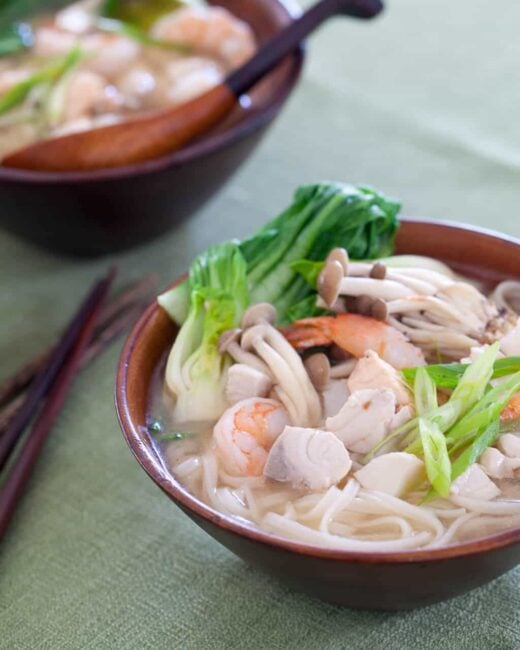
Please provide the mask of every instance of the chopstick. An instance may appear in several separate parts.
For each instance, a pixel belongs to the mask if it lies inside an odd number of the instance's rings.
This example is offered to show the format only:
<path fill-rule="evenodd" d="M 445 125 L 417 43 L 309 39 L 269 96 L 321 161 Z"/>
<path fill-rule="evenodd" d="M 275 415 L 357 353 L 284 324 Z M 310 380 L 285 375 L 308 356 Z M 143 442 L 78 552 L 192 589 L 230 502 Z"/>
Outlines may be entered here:
<path fill-rule="evenodd" d="M 158 277 L 154 274 L 150 274 L 125 286 L 117 296 L 108 304 L 104 305 L 92 340 L 82 359 L 81 368 L 84 367 L 100 354 L 118 337 L 133 324 L 138 316 L 150 299 L 151 293 L 155 290 L 158 283 Z M 29 385 L 44 365 L 52 352 L 52 349 L 40 354 L 12 375 L 3 380 L 0 384 L 0 441 L 23 403 L 23 395 Z"/>
<path fill-rule="evenodd" d="M 23 489 L 29 478 L 39 453 L 62 406 L 71 383 L 80 365 L 82 357 L 90 341 L 103 304 L 115 276 L 115 269 L 111 269 L 105 278 L 96 283 L 85 299 L 67 328 L 63 337 L 46 364 L 35 379 L 19 412 L 1 440 L 0 468 L 5 464 L 19 436 L 34 415 L 34 411 L 42 397 L 48 392 L 45 403 L 36 418 L 34 425 L 1 488 L 0 495 L 0 538 L 2 537 L 11 519 Z"/>
<path fill-rule="evenodd" d="M 150 292 L 157 286 L 158 280 L 156 274 L 149 274 L 141 279 L 126 286 L 110 303 L 103 307 L 91 346 L 95 344 L 101 334 L 110 327 L 115 317 L 121 318 L 128 309 L 132 308 L 148 299 Z M 0 408 L 28 386 L 48 359 L 53 349 L 48 349 L 25 365 L 13 375 L 3 380 L 0 384 Z"/>

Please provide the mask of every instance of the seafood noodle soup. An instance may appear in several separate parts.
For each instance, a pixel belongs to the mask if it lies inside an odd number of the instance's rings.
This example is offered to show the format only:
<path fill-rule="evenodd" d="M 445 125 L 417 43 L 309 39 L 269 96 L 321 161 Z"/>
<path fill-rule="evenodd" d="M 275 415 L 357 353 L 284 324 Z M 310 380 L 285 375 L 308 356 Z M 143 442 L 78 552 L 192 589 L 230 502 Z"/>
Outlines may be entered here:
<path fill-rule="evenodd" d="M 190 3 L 179 0 L 82 0 L 51 15 L 44 15 L 23 23 L 16 23 L 0 41 L 0 158 L 39 139 L 63 135 L 109 125 L 146 112 L 181 104 L 219 84 L 226 75 L 249 59 L 256 50 L 255 38 L 249 26 L 222 7 L 210 7 L 201 2 Z"/>
<path fill-rule="evenodd" d="M 149 432 L 163 448 L 173 475 L 192 493 L 218 511 L 273 533 L 316 546 L 357 551 L 393 551 L 433 548 L 470 540 L 520 526 L 520 328 L 518 313 L 520 283 L 512 278 L 491 288 L 456 274 L 451 268 L 432 258 L 392 255 L 399 204 L 372 190 L 332 182 L 299 188 L 290 207 L 247 240 L 214 245 L 193 261 L 187 281 L 159 297 L 159 303 L 181 327 L 164 366 L 159 369 L 151 401 Z"/>

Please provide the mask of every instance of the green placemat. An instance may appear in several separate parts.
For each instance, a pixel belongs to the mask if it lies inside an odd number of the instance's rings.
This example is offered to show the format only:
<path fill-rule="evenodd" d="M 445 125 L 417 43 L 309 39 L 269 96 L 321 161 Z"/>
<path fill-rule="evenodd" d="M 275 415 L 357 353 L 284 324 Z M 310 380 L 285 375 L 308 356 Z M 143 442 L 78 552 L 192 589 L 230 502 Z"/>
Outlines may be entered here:
<path fill-rule="evenodd" d="M 513 571 L 484 588 L 449 602 L 414 612 L 391 614 L 342 610 L 292 592 L 238 560 L 203 533 L 166 499 L 139 468 L 124 444 L 115 418 L 112 393 L 118 350 L 114 347 L 80 376 L 40 461 L 23 503 L 0 550 L 0 649 L 12 649 L 274 648 L 430 649 L 449 648 L 483 650 L 520 648 L 520 570 Z M 403 199 L 405 213 L 464 221 L 520 235 L 518 216 L 520 149 L 518 62 L 520 7 L 510 2 L 498 10 L 494 3 L 394 0 L 383 18 L 371 25 L 338 19 L 311 42 L 305 78 L 283 115 L 255 156 L 210 205 L 158 242 L 117 257 L 123 281 L 155 269 L 165 283 L 185 269 L 196 252 L 221 239 L 248 234 L 287 203 L 296 184 L 327 178 L 364 182 Z M 5 234 L 0 234 L 0 375 L 6 375 L 50 342 L 92 279 L 108 265 L 108 259 L 92 262 L 64 260 L 33 248 Z"/>

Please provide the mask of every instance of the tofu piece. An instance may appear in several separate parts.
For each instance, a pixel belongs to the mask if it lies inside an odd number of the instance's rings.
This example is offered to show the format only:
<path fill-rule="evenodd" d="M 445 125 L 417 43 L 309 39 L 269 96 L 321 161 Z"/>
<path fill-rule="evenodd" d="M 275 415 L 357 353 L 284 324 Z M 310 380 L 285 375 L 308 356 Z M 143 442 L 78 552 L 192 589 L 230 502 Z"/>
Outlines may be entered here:
<path fill-rule="evenodd" d="M 296 488 L 305 488 L 313 490 L 326 489 L 339 482 L 350 470 L 352 463 L 348 452 L 338 438 L 330 432 L 317 429 L 286 426 L 271 448 L 264 469 L 264 476 L 273 480 L 289 483 Z"/>
<path fill-rule="evenodd" d="M 497 445 L 498 449 L 506 456 L 510 458 L 516 458 L 520 459 L 520 436 L 518 436 L 513 433 L 506 433 L 501 436 L 498 440 Z"/>
<path fill-rule="evenodd" d="M 244 399 L 255 397 L 267 397 L 273 385 L 272 380 L 265 374 L 257 369 L 247 365 L 238 363 L 231 366 L 228 371 L 225 391 L 228 402 L 232 405 Z"/>
<path fill-rule="evenodd" d="M 518 322 L 515 327 L 506 334 L 500 341 L 500 350 L 507 356 L 515 356 L 520 355 L 520 322 Z"/>
<path fill-rule="evenodd" d="M 347 382 L 350 393 L 365 389 L 386 389 L 391 391 L 395 394 L 396 402 L 400 407 L 411 403 L 411 396 L 403 381 L 399 372 L 387 362 L 380 358 L 376 352 L 369 350 L 364 357 L 360 358 L 349 378 Z"/>
<path fill-rule="evenodd" d="M 368 389 L 357 391 L 351 394 L 346 402 L 337 415 L 326 419 L 325 429 L 334 433 L 344 444 L 349 451 L 364 453 L 368 452 L 386 436 L 395 413 L 396 398 L 394 393 L 385 389 Z"/>
<path fill-rule="evenodd" d="M 324 417 L 332 417 L 336 415 L 347 401 L 350 393 L 347 384 L 347 380 L 343 379 L 331 379 L 326 388 L 322 391 L 323 407 Z"/>
<path fill-rule="evenodd" d="M 494 482 L 488 477 L 483 469 L 478 464 L 474 463 L 451 484 L 450 495 L 483 500 L 491 500 L 500 495 L 500 490 Z"/>
<path fill-rule="evenodd" d="M 503 453 L 494 447 L 490 447 L 484 451 L 479 460 L 479 464 L 482 468 L 488 477 L 500 479 L 514 477 L 514 467 L 512 466 L 511 459 L 507 458 Z"/>
<path fill-rule="evenodd" d="M 353 474 L 363 488 L 384 492 L 396 497 L 401 497 L 422 481 L 425 476 L 424 462 L 412 454 L 401 452 L 393 452 L 376 457 L 361 469 Z"/>

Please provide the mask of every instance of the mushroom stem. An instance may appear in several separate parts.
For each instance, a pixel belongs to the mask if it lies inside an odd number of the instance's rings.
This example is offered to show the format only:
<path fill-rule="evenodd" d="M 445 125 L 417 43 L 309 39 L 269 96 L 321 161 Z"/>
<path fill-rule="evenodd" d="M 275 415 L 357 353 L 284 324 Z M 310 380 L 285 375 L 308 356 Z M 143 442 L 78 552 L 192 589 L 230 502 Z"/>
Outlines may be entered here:
<path fill-rule="evenodd" d="M 416 293 L 411 289 L 407 288 L 404 284 L 388 279 L 382 280 L 370 278 L 352 277 L 346 277 L 341 280 L 339 290 L 340 295 L 346 295 L 355 296 L 368 295 L 377 298 L 382 298 L 386 300 L 391 300 L 413 296 Z"/>
<path fill-rule="evenodd" d="M 245 350 L 253 349 L 268 366 L 278 385 L 280 397 L 290 415 L 292 422 L 295 426 L 315 426 L 321 421 L 321 405 L 319 396 L 311 382 L 300 357 L 283 335 L 271 325 L 264 323 L 247 329 L 242 336 L 242 345 Z"/>

